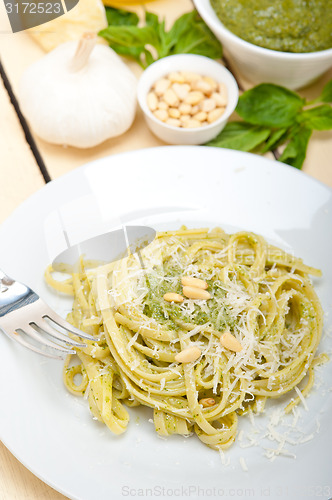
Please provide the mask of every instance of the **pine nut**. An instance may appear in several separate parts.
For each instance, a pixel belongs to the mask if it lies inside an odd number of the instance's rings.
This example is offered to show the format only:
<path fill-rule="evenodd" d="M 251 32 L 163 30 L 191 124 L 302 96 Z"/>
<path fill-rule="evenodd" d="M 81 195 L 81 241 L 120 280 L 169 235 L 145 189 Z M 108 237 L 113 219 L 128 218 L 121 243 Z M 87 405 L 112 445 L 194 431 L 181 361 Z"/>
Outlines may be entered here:
<path fill-rule="evenodd" d="M 201 356 L 201 351 L 198 347 L 194 346 L 187 348 L 183 350 L 175 356 L 175 360 L 178 362 L 183 363 L 187 363 L 195 361 Z"/>
<path fill-rule="evenodd" d="M 182 295 L 175 293 L 170 292 L 165 294 L 164 294 L 163 298 L 168 302 L 172 302 L 179 303 L 183 302 L 184 298 Z"/>
<path fill-rule="evenodd" d="M 167 89 L 163 97 L 164 100 L 168 105 L 173 107 L 178 105 L 178 98 L 176 94 L 173 89 Z"/>
<path fill-rule="evenodd" d="M 212 398 L 203 398 L 198 401 L 204 408 L 211 407 L 215 405 L 215 400 Z"/>
<path fill-rule="evenodd" d="M 200 288 L 205 290 L 208 288 L 208 284 L 203 280 L 201 279 L 188 276 L 184 276 L 181 278 L 181 282 L 183 286 L 187 286 Z"/>
<path fill-rule="evenodd" d="M 185 82 L 185 78 L 184 77 L 181 73 L 177 72 L 172 72 L 168 75 L 168 80 L 169 78 L 170 82 L 177 83 L 183 83 Z"/>
<path fill-rule="evenodd" d="M 166 121 L 168 118 L 168 112 L 166 110 L 158 109 L 153 113 L 156 118 L 162 121 Z"/>
<path fill-rule="evenodd" d="M 186 103 L 191 105 L 195 105 L 202 101 L 204 98 L 204 94 L 200 91 L 190 91 L 184 101 Z"/>
<path fill-rule="evenodd" d="M 188 115 L 190 114 L 192 109 L 191 105 L 185 103 L 181 103 L 178 109 L 182 115 Z"/>
<path fill-rule="evenodd" d="M 212 98 L 207 98 L 209 99 L 204 99 L 200 104 L 200 109 L 205 112 L 208 113 L 212 111 L 216 108 L 216 101 Z"/>
<path fill-rule="evenodd" d="M 185 83 L 184 84 L 174 83 L 172 86 L 172 88 L 175 93 L 180 100 L 184 100 L 187 96 L 189 92 L 191 89 L 190 85 Z"/>
<path fill-rule="evenodd" d="M 185 80 L 186 81 L 190 82 L 190 83 L 195 81 L 196 80 L 201 79 L 201 76 L 198 74 L 194 72 L 186 71 L 182 71 L 181 73 Z"/>
<path fill-rule="evenodd" d="M 203 92 L 205 94 L 211 94 L 213 90 L 213 87 L 206 81 L 202 79 L 193 82 L 192 88 L 195 90 L 198 90 Z"/>
<path fill-rule="evenodd" d="M 150 92 L 147 97 L 147 104 L 149 108 L 151 111 L 155 111 L 157 109 L 158 101 L 156 94 L 154 92 Z"/>
<path fill-rule="evenodd" d="M 227 103 L 227 86 L 223 83 L 217 82 L 213 78 L 189 71 L 174 71 L 155 82 L 147 96 L 147 105 L 156 118 L 173 126 L 181 128 L 195 128 L 204 127 L 219 119 L 225 111 Z M 180 124 L 176 121 L 180 119 Z"/>
<path fill-rule="evenodd" d="M 177 127 L 181 127 L 181 121 L 178 119 L 174 118 L 170 118 L 168 119 L 167 119 L 165 123 L 171 126 Z"/>
<path fill-rule="evenodd" d="M 198 120 L 192 119 L 188 119 L 190 120 L 185 121 L 183 126 L 185 127 L 183 128 L 197 128 L 201 126 L 201 124 Z"/>
<path fill-rule="evenodd" d="M 166 78 L 162 78 L 158 80 L 157 80 L 154 85 L 154 88 L 156 95 L 160 96 L 164 94 L 166 90 L 170 87 L 171 82 Z"/>
<path fill-rule="evenodd" d="M 225 95 L 219 94 L 221 93 L 214 92 L 211 97 L 214 99 L 218 107 L 224 107 L 226 106 L 228 101 L 227 100 L 227 96 Z"/>
<path fill-rule="evenodd" d="M 218 90 L 219 94 L 226 98 L 227 98 L 227 89 L 226 85 L 222 82 L 220 82 L 218 86 Z"/>
<path fill-rule="evenodd" d="M 217 89 L 218 85 L 217 83 L 213 78 L 209 77 L 205 76 L 207 77 L 203 77 L 203 80 L 207 82 L 211 87 L 214 92 Z"/>
<path fill-rule="evenodd" d="M 220 118 L 223 114 L 225 110 L 225 108 L 217 108 L 212 111 L 208 113 L 208 116 L 207 121 L 210 123 L 212 123 Z"/>
<path fill-rule="evenodd" d="M 207 113 L 203 111 L 201 111 L 199 112 L 193 116 L 193 118 L 201 122 L 205 121 L 207 118 Z"/>
<path fill-rule="evenodd" d="M 180 117 L 180 113 L 179 109 L 175 108 L 169 108 L 168 112 L 170 117 L 173 118 L 178 118 Z"/>
<path fill-rule="evenodd" d="M 202 300 L 207 300 L 211 298 L 211 296 L 209 292 L 201 288 L 189 286 L 184 286 L 183 289 L 183 295 L 184 295 L 188 298 Z"/>
<path fill-rule="evenodd" d="M 191 107 L 191 109 L 190 114 L 193 115 L 197 114 L 200 110 L 199 106 L 197 105 L 195 105 Z"/>
<path fill-rule="evenodd" d="M 165 110 L 167 111 L 169 107 L 167 103 L 164 101 L 159 101 L 157 104 L 157 109 Z"/>
<path fill-rule="evenodd" d="M 221 335 L 220 340 L 221 345 L 227 349 L 236 352 L 240 352 L 243 348 L 240 342 L 228 331 L 227 331 Z"/>
<path fill-rule="evenodd" d="M 184 125 L 187 121 L 191 119 L 191 116 L 186 114 L 184 114 L 180 116 L 181 123 Z"/>

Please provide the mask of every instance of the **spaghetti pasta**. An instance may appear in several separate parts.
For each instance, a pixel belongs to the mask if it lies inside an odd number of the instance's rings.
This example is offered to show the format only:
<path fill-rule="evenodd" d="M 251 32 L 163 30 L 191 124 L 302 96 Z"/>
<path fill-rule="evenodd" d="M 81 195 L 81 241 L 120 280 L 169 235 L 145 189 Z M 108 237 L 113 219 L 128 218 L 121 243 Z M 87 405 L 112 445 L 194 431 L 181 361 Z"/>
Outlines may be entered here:
<path fill-rule="evenodd" d="M 161 233 L 147 247 L 118 261 L 91 268 L 82 258 L 76 272 L 63 283 L 52 278 L 52 268 L 46 271 L 46 281 L 57 290 L 74 294 L 73 311 L 66 317 L 72 324 L 99 339 L 77 352 L 79 363 L 73 366 L 70 355 L 66 360 L 63 374 L 65 385 L 71 393 L 88 397 L 91 413 L 117 435 L 124 432 L 129 422 L 129 415 L 126 406 L 144 405 L 153 409 L 155 430 L 162 436 L 195 433 L 202 442 L 215 449 L 226 449 L 235 441 L 238 417 L 249 411 L 262 412 L 267 398 L 277 398 L 293 390 L 307 376 L 307 385 L 286 408 L 287 413 L 309 392 L 314 380 L 313 367 L 317 361 L 315 354 L 322 332 L 322 309 L 308 275 L 320 276 L 320 271 L 305 265 L 302 261 L 267 243 L 261 236 L 244 231 L 229 235 L 219 229 L 183 229 Z M 209 299 L 184 298 L 177 302 L 163 299 L 165 294 L 183 295 L 182 277 L 200 278 L 207 288 Z M 199 349 L 197 360 L 177 361 L 179 353 L 194 347 Z M 226 331 L 228 336 L 229 345 L 222 342 L 221 337 Z M 232 339 L 238 348 L 232 351 Z"/>

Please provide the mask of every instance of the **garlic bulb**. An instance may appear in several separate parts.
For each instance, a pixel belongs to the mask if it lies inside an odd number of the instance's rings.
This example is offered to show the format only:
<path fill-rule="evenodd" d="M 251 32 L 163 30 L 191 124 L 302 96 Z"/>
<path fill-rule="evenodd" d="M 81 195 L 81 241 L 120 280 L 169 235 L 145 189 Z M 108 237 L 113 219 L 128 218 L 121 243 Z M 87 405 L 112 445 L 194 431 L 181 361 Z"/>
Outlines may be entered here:
<path fill-rule="evenodd" d="M 21 78 L 19 93 L 21 108 L 35 133 L 47 142 L 85 148 L 96 146 L 107 139 L 123 134 L 131 125 L 134 119 L 136 110 L 136 78 L 115 52 L 107 46 L 96 44 L 96 36 L 92 34 L 85 34 L 78 43 L 73 41 L 62 44 L 27 69 Z"/>

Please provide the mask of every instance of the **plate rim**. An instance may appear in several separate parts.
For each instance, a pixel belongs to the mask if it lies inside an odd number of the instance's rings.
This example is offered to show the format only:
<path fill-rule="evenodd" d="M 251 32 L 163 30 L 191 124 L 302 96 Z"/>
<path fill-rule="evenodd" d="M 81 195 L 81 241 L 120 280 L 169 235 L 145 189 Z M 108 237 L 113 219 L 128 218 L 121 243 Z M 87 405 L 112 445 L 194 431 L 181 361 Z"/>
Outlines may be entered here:
<path fill-rule="evenodd" d="M 258 162 L 267 162 L 271 165 L 277 163 L 278 168 L 280 168 L 295 175 L 305 176 L 308 180 L 313 182 L 326 189 L 332 194 L 332 187 L 317 179 L 310 174 L 302 170 L 296 168 L 278 160 L 266 157 L 258 154 L 236 150 L 234 149 L 211 146 L 179 145 L 164 145 L 147 148 L 135 149 L 108 155 L 83 164 L 46 183 L 40 188 L 25 199 L 12 211 L 0 225 L 0 230 L 10 222 L 11 217 L 23 210 L 26 204 L 31 202 L 32 198 L 39 196 L 41 192 L 45 192 L 67 179 L 81 174 L 87 168 L 100 164 L 109 159 L 127 155 L 129 156 L 137 153 L 149 151 L 157 151 L 165 149 L 187 149 L 189 150 L 198 148 L 203 149 L 212 149 L 218 151 L 225 151 L 240 157 L 244 158 L 248 156 L 257 158 Z"/>

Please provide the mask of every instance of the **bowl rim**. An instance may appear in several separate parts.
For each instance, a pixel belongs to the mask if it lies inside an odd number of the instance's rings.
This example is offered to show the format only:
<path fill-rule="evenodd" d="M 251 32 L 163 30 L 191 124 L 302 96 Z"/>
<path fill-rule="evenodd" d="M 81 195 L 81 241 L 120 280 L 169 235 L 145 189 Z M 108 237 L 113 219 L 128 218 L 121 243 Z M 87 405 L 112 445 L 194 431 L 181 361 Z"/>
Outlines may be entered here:
<path fill-rule="evenodd" d="M 213 10 L 209 0 L 193 0 L 195 7 L 205 22 L 204 16 L 208 19 L 208 23 L 210 23 L 217 32 L 221 32 L 220 36 L 228 37 L 233 42 L 243 46 L 249 50 L 255 51 L 259 54 L 272 57 L 278 59 L 286 59 L 293 60 L 297 58 L 300 59 L 318 59 L 330 56 L 332 57 L 332 47 L 327 49 L 313 52 L 302 52 L 300 53 L 280 51 L 259 46 L 245 40 L 236 35 L 227 28 L 217 16 L 214 10 L 212 17 L 206 6 L 208 3 L 212 10 Z M 202 13 L 204 13 L 203 17 Z"/>
<path fill-rule="evenodd" d="M 202 55 L 194 54 L 173 54 L 175 55 L 167 56 L 154 62 L 144 70 L 138 81 L 137 88 L 137 99 L 140 107 L 144 114 L 148 116 L 153 122 L 165 128 L 173 131 L 177 131 L 182 134 L 190 134 L 197 133 L 202 130 L 210 130 L 215 127 L 228 120 L 228 119 L 235 109 L 239 98 L 239 88 L 236 80 L 232 73 L 227 68 L 217 61 Z M 146 100 L 149 90 L 147 92 L 143 92 L 142 87 L 143 83 L 150 79 L 150 68 L 164 65 L 169 60 L 179 60 L 185 58 L 189 58 L 199 60 L 203 59 L 207 61 L 212 65 L 221 70 L 229 76 L 232 83 L 232 86 L 235 92 L 234 104 L 219 118 L 210 124 L 195 128 L 184 128 L 171 125 L 165 123 L 155 117 L 149 108 Z M 188 70 L 189 71 L 194 71 L 201 75 L 203 73 L 196 69 Z M 156 80 L 152 80 L 149 89 L 151 89 L 152 83 Z M 166 76 L 169 71 L 165 71 Z"/>

